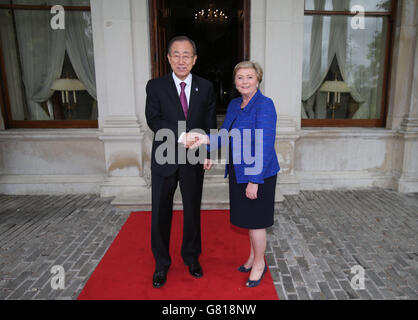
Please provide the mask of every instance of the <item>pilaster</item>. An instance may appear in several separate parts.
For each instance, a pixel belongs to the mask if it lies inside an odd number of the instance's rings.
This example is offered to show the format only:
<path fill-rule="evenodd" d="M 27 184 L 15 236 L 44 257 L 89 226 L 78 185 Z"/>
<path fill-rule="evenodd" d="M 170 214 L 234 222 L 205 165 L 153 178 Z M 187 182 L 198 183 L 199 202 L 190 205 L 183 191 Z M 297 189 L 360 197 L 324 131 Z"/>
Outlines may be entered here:
<path fill-rule="evenodd" d="M 142 192 L 147 185 L 144 171 L 143 142 L 145 131 L 139 120 L 137 108 L 137 91 L 135 77 L 135 60 L 139 58 L 134 56 L 134 43 L 132 13 L 132 1 L 128 0 L 113 1 L 109 0 L 91 0 L 92 10 L 93 32 L 95 47 L 96 67 L 98 80 L 97 84 L 100 126 L 101 132 L 99 139 L 104 143 L 106 169 L 107 175 L 104 182 L 101 186 L 101 195 L 105 197 L 122 195 L 127 192 Z M 146 11 L 141 14 L 147 15 Z"/>

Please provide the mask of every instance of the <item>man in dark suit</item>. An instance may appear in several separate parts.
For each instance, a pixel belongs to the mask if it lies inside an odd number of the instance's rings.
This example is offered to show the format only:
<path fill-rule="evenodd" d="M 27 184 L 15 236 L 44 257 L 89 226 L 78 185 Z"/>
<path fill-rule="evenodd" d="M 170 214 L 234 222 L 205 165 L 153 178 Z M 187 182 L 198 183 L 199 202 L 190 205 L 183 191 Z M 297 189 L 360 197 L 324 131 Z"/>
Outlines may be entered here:
<path fill-rule="evenodd" d="M 213 163 L 207 158 L 203 164 L 192 164 L 187 161 L 183 164 L 178 161 L 178 154 L 186 152 L 184 148 L 190 145 L 187 132 L 196 129 L 204 130 L 207 134 L 212 129 L 216 129 L 216 99 L 212 83 L 204 79 L 190 73 L 197 59 L 195 42 L 186 37 L 180 36 L 172 39 L 169 44 L 167 57 L 173 72 L 163 77 L 148 81 L 146 88 L 147 95 L 145 112 L 148 125 L 155 134 L 162 129 L 169 129 L 175 136 L 175 147 L 167 152 L 175 152 L 175 163 L 162 163 L 156 159 L 156 151 L 161 144 L 168 142 L 153 138 L 151 168 L 152 174 L 152 211 L 151 244 L 156 266 L 153 278 L 153 286 L 159 288 L 165 284 L 171 261 L 169 246 L 173 206 L 173 198 L 178 183 L 180 184 L 184 213 L 183 237 L 181 253 L 184 262 L 188 267 L 191 275 L 198 278 L 203 276 L 203 270 L 198 260 L 201 250 L 200 210 L 203 184 L 204 170 L 209 170 Z M 178 127 L 181 120 L 186 123 L 184 132 L 179 131 Z"/>

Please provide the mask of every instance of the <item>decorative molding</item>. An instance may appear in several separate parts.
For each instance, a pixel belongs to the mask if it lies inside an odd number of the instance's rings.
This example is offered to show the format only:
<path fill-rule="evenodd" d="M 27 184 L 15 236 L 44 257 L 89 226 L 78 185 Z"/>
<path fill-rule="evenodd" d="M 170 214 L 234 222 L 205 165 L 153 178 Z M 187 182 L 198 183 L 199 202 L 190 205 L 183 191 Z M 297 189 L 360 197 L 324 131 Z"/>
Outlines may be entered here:
<path fill-rule="evenodd" d="M 115 176 L 113 177 L 107 177 L 101 182 L 103 182 L 102 186 L 113 187 L 119 187 L 117 186 L 124 187 L 146 187 L 147 185 L 142 177 L 139 176 L 135 177 L 123 177 Z"/>
<path fill-rule="evenodd" d="M 62 184 L 83 183 L 100 183 L 104 181 L 105 177 L 104 175 L 84 175 L 86 174 L 62 175 L 55 174 L 53 175 L 0 175 L 0 184 L 10 183 L 17 184 L 54 184 L 58 183 Z"/>
<path fill-rule="evenodd" d="M 394 130 L 379 128 L 315 128 L 303 128 L 300 132 L 301 138 L 329 139 L 344 139 L 351 138 L 374 139 L 378 139 L 399 138 L 400 134 L 398 130 Z"/>
<path fill-rule="evenodd" d="M 299 180 L 301 190 L 325 190 L 346 188 L 350 189 L 378 187 L 386 188 L 390 188 L 394 187 L 394 178 L 393 174 L 385 173 L 362 171 L 314 171 L 308 172 L 296 171 L 295 173 Z"/>
<path fill-rule="evenodd" d="M 299 129 L 299 125 L 298 125 L 293 117 L 286 115 L 278 115 L 277 124 L 277 131 L 280 132 L 290 132 L 294 133 L 298 131 Z"/>
<path fill-rule="evenodd" d="M 85 193 L 96 194 L 100 193 L 99 187 L 106 177 L 103 175 L 0 175 L 0 193 L 21 195 L 34 194 L 80 194 Z"/>
<path fill-rule="evenodd" d="M 401 128 L 405 131 L 410 132 L 418 132 L 418 118 L 404 118 L 404 119 L 401 124 Z"/>
<path fill-rule="evenodd" d="M 395 188 L 396 190 L 401 193 L 417 193 L 418 191 L 418 175 L 403 175 L 403 176 L 399 178 L 394 180 Z"/>
<path fill-rule="evenodd" d="M 142 141 L 144 137 L 144 133 L 143 132 L 139 132 L 123 133 L 119 134 L 112 132 L 114 133 L 103 133 L 98 136 L 98 140 L 99 139 L 104 142 L 127 142 L 125 141 L 137 142 Z"/>
<path fill-rule="evenodd" d="M 130 139 L 131 136 L 138 136 L 141 140 L 144 136 L 145 132 L 141 124 L 139 119 L 135 116 L 127 115 L 115 115 L 111 116 L 108 116 L 104 119 L 103 124 L 103 131 L 100 135 L 100 140 L 112 139 L 112 137 L 124 138 Z"/>
<path fill-rule="evenodd" d="M 110 115 L 105 117 L 104 122 L 104 128 L 141 128 L 142 126 L 139 120 L 136 116 L 130 115 Z"/>
<path fill-rule="evenodd" d="M 0 141 L 5 140 L 50 140 L 98 140 L 99 135 L 101 132 L 97 129 L 8 129 L 10 130 L 0 131 Z"/>
<path fill-rule="evenodd" d="M 148 193 L 150 192 L 150 188 L 146 181 L 145 177 L 136 176 L 138 177 L 107 177 L 104 181 L 100 186 L 100 193 L 101 197 L 108 197 L 119 196 L 129 194 L 134 194 L 137 196 L 141 194 Z"/>

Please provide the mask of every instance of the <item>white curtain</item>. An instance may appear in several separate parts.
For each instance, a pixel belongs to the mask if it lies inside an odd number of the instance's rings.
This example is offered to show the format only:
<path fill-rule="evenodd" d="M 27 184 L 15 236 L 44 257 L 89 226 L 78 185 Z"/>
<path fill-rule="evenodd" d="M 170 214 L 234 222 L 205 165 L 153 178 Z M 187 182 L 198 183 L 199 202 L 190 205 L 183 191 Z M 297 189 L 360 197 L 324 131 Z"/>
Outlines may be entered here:
<path fill-rule="evenodd" d="M 325 77 L 331 62 L 327 63 L 328 67 L 326 70 L 321 70 L 322 62 L 323 16 L 317 15 L 313 15 L 311 23 L 305 25 L 305 34 L 309 30 L 311 30 L 311 35 L 310 42 L 305 44 L 309 49 L 309 58 L 308 63 L 305 63 L 303 72 L 307 81 L 303 81 L 303 87 L 302 100 L 305 101 L 309 99 L 317 90 Z M 324 0 L 314 0 L 316 10 L 324 10 Z M 305 49 L 305 54 L 307 53 Z"/>
<path fill-rule="evenodd" d="M 380 11 L 385 11 L 390 8 L 390 4 L 391 0 L 356 0 L 346 1 L 342 0 L 345 2 L 340 6 L 341 10 L 348 11 L 355 5 L 360 5 L 364 7 L 365 11 L 373 11 L 371 12 Z M 314 0 L 305 0 L 305 10 L 318 10 L 315 5 Z M 332 0 L 321 0 L 325 5 L 325 10 L 333 10 L 333 5 Z"/>
<path fill-rule="evenodd" d="M 24 120 L 28 114 L 25 105 L 24 94 L 21 89 L 22 80 L 20 72 L 19 62 L 17 54 L 13 25 L 12 17 L 9 10 L 0 10 L 0 34 L 2 45 L 2 51 L 5 62 L 5 72 L 7 77 L 8 91 L 10 102 L 13 108 L 11 108 L 12 118 L 15 120 Z"/>
<path fill-rule="evenodd" d="M 329 48 L 330 55 L 336 56 L 338 65 L 343 79 L 349 86 L 351 95 L 354 100 L 361 105 L 365 103 L 365 99 L 361 96 L 360 90 L 365 79 L 360 77 L 356 78 L 353 74 L 353 67 L 355 67 L 353 60 L 353 56 L 347 53 L 348 51 L 352 53 L 350 46 L 351 39 L 348 35 L 349 25 L 352 18 L 344 16 L 331 16 L 331 30 L 329 44 Z M 343 10 L 348 7 L 349 0 L 342 1 L 340 0 L 333 0 L 333 8 L 338 11 Z M 366 30 L 360 30 L 356 29 L 358 33 Z"/>
<path fill-rule="evenodd" d="M 334 58 L 336 58 L 343 80 L 349 85 L 351 97 L 359 104 L 359 110 L 354 114 L 353 119 L 372 119 L 380 117 L 380 105 L 382 90 L 384 53 L 382 49 L 385 43 L 384 30 L 381 19 L 371 18 L 366 18 L 366 29 L 351 29 L 351 17 L 334 15 L 326 16 L 315 15 L 305 19 L 305 43 L 309 42 L 305 48 L 304 56 L 302 103 L 302 118 L 318 119 L 326 117 L 326 94 L 318 91 L 329 71 Z M 332 0 L 332 10 L 341 11 L 350 7 L 350 0 Z M 323 10 L 328 8 L 331 1 L 319 0 L 312 0 L 316 10 Z M 316 100 L 315 112 L 312 108 Z"/>
<path fill-rule="evenodd" d="M 66 50 L 77 77 L 83 83 L 91 97 L 95 100 L 92 106 L 91 119 L 98 119 L 96 84 L 94 62 L 93 38 L 92 29 L 91 13 L 87 11 L 66 11 Z M 90 0 L 60 0 L 62 5 L 83 6 L 90 6 Z"/>
<path fill-rule="evenodd" d="M 27 112 L 22 101 L 15 99 L 16 104 L 12 101 L 12 108 L 13 120 L 24 120 L 26 112 L 28 120 L 53 120 L 53 113 L 47 111 L 52 109 L 49 99 L 54 92 L 51 88 L 54 81 L 61 76 L 63 63 L 66 50 L 78 78 L 85 86 L 90 95 L 96 100 L 96 92 L 91 20 L 90 12 L 80 11 L 65 11 L 65 30 L 53 30 L 49 24 L 52 16 L 49 10 L 15 10 L 16 28 L 16 34 L 18 42 L 24 88 L 26 94 Z M 14 76 L 8 78 L 19 80 L 20 73 L 17 62 L 12 56 L 16 51 L 14 44 L 12 24 L 10 20 L 2 18 L 2 29 L 1 34 L 2 40 L 7 39 L 6 44 L 6 61 L 15 61 L 9 67 L 7 73 Z M 89 6 L 90 0 L 48 0 L 46 4 L 77 5 Z M 9 92 L 12 92 L 12 96 L 19 97 L 19 83 L 9 86 Z M 35 0 L 17 0 L 14 4 L 40 4 Z M 91 119 L 97 119 L 97 103 L 94 103 Z M 48 102 L 49 108 L 45 110 L 41 107 L 41 102 Z M 3 21 L 8 21 L 7 28 L 3 28 Z M 2 9 L 3 15 L 8 11 Z"/>
<path fill-rule="evenodd" d="M 324 17 L 319 15 L 314 15 L 309 22 L 305 24 L 305 35 L 311 34 L 310 39 L 305 39 L 305 58 L 303 70 L 302 100 L 303 104 L 302 110 L 306 112 L 302 114 L 302 118 L 323 118 L 318 116 L 318 113 L 323 114 L 322 110 L 327 108 L 321 104 L 317 103 L 317 110 L 316 115 L 313 109 L 313 106 L 316 98 L 315 94 L 321 85 L 327 74 L 332 61 L 332 58 L 323 55 L 323 47 Z M 324 10 L 325 6 L 325 0 L 314 0 L 315 10 Z M 322 61 L 325 57 L 326 61 Z"/>
<path fill-rule="evenodd" d="M 376 119 L 380 118 L 383 89 L 385 49 L 386 39 L 386 20 L 373 18 L 365 18 L 365 30 L 356 30 L 348 27 L 348 45 L 346 63 L 342 68 L 344 71 L 343 77 L 352 90 L 352 95 L 354 99 L 360 103 L 359 110 L 354 114 L 353 119 Z"/>
<path fill-rule="evenodd" d="M 64 30 L 53 30 L 50 25 L 51 15 L 49 11 L 41 10 L 15 10 L 16 30 L 19 47 L 19 51 L 22 68 L 22 74 L 26 95 L 30 120 L 49 120 L 51 118 L 45 110 L 41 108 L 40 103 L 46 101 L 52 96 L 53 92 L 51 88 L 54 80 L 60 77 L 64 58 L 65 48 L 65 34 Z M 19 4 L 33 4 L 35 1 L 19 1 Z"/>
<path fill-rule="evenodd" d="M 72 11 L 67 13 L 66 20 L 66 49 L 72 65 L 78 78 L 85 86 L 88 92 L 95 100 L 92 106 L 91 119 L 98 119 L 96 84 L 94 61 L 93 41 L 91 15 L 90 12 L 82 11 Z M 72 5 L 89 5 L 89 0 L 73 0 Z"/>
<path fill-rule="evenodd" d="M 80 81 L 86 86 L 87 90 L 92 97 L 96 100 L 96 86 L 95 79 L 94 58 L 91 23 L 91 16 L 89 12 L 79 11 L 74 11 L 67 14 L 66 46 L 67 52 L 73 67 Z"/>

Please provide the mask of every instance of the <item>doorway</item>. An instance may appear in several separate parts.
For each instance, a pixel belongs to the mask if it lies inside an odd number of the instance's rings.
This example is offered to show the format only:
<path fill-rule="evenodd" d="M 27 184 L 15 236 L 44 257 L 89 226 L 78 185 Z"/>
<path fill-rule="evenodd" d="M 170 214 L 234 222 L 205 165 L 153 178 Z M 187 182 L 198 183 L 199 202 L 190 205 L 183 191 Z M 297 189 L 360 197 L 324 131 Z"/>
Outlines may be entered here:
<path fill-rule="evenodd" d="M 249 59 L 250 15 L 250 0 L 149 0 L 150 16 L 150 33 L 152 65 L 152 74 L 153 78 L 162 76 L 170 72 L 170 67 L 167 60 L 167 45 L 171 38 L 178 35 L 184 35 L 196 42 L 198 59 L 192 71 L 195 74 L 211 81 L 214 85 L 217 97 L 217 115 L 221 116 L 225 114 L 229 101 L 237 95 L 232 78 L 233 68 L 238 62 Z"/>

